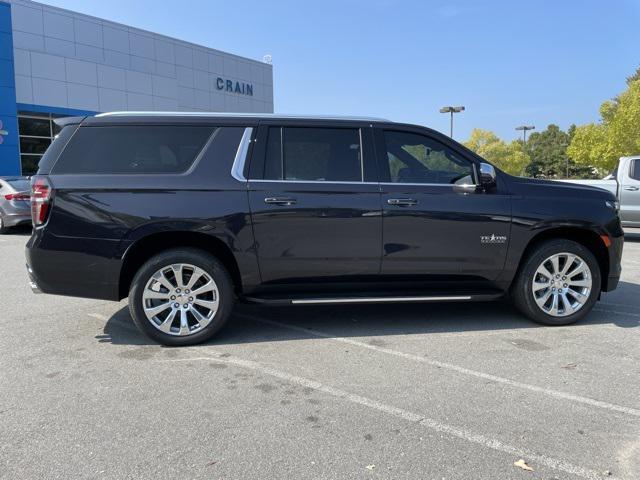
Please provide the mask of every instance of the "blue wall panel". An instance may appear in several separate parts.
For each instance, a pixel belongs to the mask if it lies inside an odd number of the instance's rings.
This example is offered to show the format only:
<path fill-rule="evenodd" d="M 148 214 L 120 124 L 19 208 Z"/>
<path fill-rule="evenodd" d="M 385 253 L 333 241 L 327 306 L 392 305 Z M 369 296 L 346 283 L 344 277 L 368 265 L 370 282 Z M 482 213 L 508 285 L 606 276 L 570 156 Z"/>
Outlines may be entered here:
<path fill-rule="evenodd" d="M 11 15 L 11 8 L 10 4 L 0 1 L 0 120 L 1 124 L 0 129 L 0 175 L 20 175 L 19 139 L 18 134 L 17 112 L 14 69 Z"/>

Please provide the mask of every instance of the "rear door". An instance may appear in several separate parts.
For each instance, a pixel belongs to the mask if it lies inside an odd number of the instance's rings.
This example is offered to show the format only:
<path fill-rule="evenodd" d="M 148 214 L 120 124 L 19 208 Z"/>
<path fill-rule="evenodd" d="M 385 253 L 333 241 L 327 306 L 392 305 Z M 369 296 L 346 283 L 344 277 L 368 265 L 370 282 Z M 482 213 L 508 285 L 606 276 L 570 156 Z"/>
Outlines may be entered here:
<path fill-rule="evenodd" d="M 495 279 L 503 269 L 508 246 L 511 221 L 511 197 L 504 191 L 485 192 L 477 187 L 476 161 L 450 141 L 418 128 L 404 127 L 376 128 L 376 145 L 379 156 L 383 214 L 383 252 L 382 273 L 386 276 L 415 276 L 427 281 L 489 281 Z"/>
<path fill-rule="evenodd" d="M 640 227 L 640 158 L 630 159 L 628 168 L 625 168 L 622 175 L 620 189 L 620 213 L 622 221 L 625 226 L 629 226 Z"/>
<path fill-rule="evenodd" d="M 306 283 L 358 280 L 379 273 L 381 254 L 381 209 L 373 149 L 371 128 L 366 125 L 343 123 L 265 123 L 260 126 L 253 151 L 248 184 L 250 206 L 262 280 L 266 283 L 295 283 L 302 286 Z"/>

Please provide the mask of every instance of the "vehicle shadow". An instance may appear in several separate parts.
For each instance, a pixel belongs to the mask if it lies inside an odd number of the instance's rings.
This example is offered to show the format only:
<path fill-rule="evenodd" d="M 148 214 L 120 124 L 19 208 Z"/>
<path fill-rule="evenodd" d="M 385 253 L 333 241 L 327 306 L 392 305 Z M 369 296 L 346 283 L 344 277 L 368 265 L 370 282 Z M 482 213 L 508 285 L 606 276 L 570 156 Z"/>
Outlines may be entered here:
<path fill-rule="evenodd" d="M 218 345 L 286 341 L 317 338 L 311 330 L 322 331 L 322 336 L 333 337 L 387 336 L 421 334 L 436 334 L 478 331 L 496 331 L 508 329 L 527 329 L 554 328 L 539 325 L 528 320 L 506 301 L 493 302 L 425 304 L 408 304 L 270 307 L 246 304 L 238 304 L 225 328 L 206 344 Z M 99 342 L 105 343 L 139 345 L 153 345 L 154 343 L 136 329 L 132 321 L 127 307 L 116 312 L 105 324 L 104 334 L 96 337 Z M 612 324 L 621 328 L 640 328 L 640 319 L 637 308 L 629 305 L 622 309 L 628 309 L 629 316 L 621 312 L 620 306 L 607 306 L 606 299 L 587 318 L 576 324 L 575 329 L 587 325 Z M 621 282 L 619 287 L 627 298 L 639 298 L 640 284 Z"/>
<path fill-rule="evenodd" d="M 18 226 L 9 228 L 7 232 L 2 235 L 9 236 L 30 236 L 32 231 L 32 229 L 31 225 L 22 225 Z"/>

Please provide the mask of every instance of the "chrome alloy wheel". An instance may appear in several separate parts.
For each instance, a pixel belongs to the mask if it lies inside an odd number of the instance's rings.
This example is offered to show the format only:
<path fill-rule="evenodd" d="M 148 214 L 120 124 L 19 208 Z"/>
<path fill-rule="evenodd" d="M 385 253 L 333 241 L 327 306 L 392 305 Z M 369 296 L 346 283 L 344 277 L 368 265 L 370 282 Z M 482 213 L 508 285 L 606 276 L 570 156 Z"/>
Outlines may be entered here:
<path fill-rule="evenodd" d="M 162 332 L 170 335 L 179 336 L 190 335 L 202 330 L 211 322 L 219 307 L 219 293 L 217 285 L 211 276 L 201 268 L 193 265 L 180 263 L 166 266 L 154 273 L 145 286 L 142 296 L 144 313 L 153 326 Z"/>
<path fill-rule="evenodd" d="M 542 311 L 554 317 L 562 317 L 570 315 L 581 309 L 589 298 L 592 287 L 591 271 L 587 263 L 582 258 L 575 254 L 563 252 L 551 256 L 542 262 L 535 272 L 532 282 L 532 289 L 535 302 Z"/>

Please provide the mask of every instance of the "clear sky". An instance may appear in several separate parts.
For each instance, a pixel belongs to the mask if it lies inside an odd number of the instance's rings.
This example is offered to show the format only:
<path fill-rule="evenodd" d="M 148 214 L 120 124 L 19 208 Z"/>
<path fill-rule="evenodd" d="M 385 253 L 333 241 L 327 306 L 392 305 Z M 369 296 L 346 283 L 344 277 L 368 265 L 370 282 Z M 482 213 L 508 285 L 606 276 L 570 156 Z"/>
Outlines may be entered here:
<path fill-rule="evenodd" d="M 490 129 L 507 140 L 516 137 L 515 126 L 525 123 L 544 129 L 549 122 L 565 127 L 597 120 L 600 103 L 625 89 L 625 80 L 640 64 L 640 0 L 544 0 L 524 2 L 517 0 L 426 0 L 422 1 L 368 0 L 277 1 L 271 0 L 43 0 L 49 4 L 97 16 L 256 59 L 268 54 L 273 56 L 275 113 L 296 113 L 369 115 L 427 125 L 448 133 L 448 116 L 437 112 L 442 105 L 466 105 L 467 111 L 456 116 L 454 136 L 463 141 L 474 127 Z"/>

